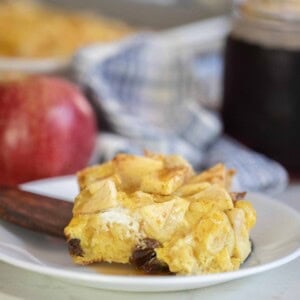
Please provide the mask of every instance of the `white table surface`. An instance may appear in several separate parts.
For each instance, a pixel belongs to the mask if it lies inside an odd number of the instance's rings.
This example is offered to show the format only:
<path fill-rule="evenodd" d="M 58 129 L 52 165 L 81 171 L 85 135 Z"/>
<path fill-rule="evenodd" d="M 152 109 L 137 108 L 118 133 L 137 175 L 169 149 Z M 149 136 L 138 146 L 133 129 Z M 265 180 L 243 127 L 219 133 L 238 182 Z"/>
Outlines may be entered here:
<path fill-rule="evenodd" d="M 257 275 L 206 288 L 189 291 L 161 293 L 138 293 L 118 292 L 108 291 L 74 285 L 62 281 L 57 279 L 27 271 L 14 267 L 0 261 L 0 300 L 17 300 L 21 299 L 36 300 L 48 300 L 68 299 L 73 300 L 86 299 L 90 300 L 97 299 L 139 299 L 146 300 L 163 298 L 164 300 L 207 299 L 238 300 L 242 299 L 269 300 L 296 300 L 300 299 L 300 257 L 290 263 L 276 269 Z M 291 184 L 287 191 L 282 194 L 277 196 L 277 198 L 300 211 L 300 184 Z"/>

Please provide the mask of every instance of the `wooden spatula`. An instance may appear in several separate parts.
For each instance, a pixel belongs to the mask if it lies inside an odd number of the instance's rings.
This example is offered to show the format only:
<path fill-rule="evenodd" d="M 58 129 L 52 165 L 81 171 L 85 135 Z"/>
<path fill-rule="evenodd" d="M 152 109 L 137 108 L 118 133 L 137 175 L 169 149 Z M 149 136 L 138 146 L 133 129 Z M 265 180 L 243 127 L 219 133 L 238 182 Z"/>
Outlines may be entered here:
<path fill-rule="evenodd" d="M 64 228 L 68 223 L 71 220 L 72 214 L 73 203 L 66 201 L 21 190 L 21 189 L 10 187 L 0 187 L 0 219 L 10 222 L 22 227 L 54 236 L 64 238 L 64 234 L 63 232 Z"/>

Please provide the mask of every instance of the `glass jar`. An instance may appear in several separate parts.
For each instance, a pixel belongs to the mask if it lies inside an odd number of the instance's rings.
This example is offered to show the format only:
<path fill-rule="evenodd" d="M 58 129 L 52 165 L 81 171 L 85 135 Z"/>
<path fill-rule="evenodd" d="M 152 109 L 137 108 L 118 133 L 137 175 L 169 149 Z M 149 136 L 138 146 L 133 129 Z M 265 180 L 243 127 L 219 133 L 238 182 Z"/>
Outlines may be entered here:
<path fill-rule="evenodd" d="M 237 7 L 234 13 L 233 27 L 226 41 L 225 56 L 225 64 L 223 94 L 222 117 L 224 124 L 225 132 L 233 136 L 252 148 L 266 154 L 280 162 L 292 171 L 300 171 L 300 1 L 258 0 L 247 1 Z"/>

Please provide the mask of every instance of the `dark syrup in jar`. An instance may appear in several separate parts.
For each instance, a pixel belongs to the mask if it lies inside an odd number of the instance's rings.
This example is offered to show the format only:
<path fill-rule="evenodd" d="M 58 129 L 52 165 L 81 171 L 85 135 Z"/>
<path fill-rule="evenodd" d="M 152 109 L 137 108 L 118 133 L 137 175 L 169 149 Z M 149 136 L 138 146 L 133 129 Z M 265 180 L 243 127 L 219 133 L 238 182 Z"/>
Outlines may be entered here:
<path fill-rule="evenodd" d="M 300 50 L 268 47 L 241 39 L 233 36 L 229 36 L 226 43 L 225 56 L 225 65 L 222 116 L 226 132 L 252 148 L 269 156 L 280 162 L 292 171 L 300 171 Z"/>

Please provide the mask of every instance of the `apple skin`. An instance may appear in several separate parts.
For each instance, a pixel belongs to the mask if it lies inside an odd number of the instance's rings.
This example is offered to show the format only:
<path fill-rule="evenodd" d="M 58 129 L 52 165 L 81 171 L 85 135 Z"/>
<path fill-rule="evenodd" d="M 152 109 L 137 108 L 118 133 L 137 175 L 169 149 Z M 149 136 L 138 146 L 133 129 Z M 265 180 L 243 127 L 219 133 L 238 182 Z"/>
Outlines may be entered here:
<path fill-rule="evenodd" d="M 80 91 L 76 85 L 61 78 L 42 76 L 35 76 L 20 80 L 0 83 L 0 185 L 15 185 L 32 180 L 74 173 L 87 165 L 95 146 L 97 133 L 96 118 L 93 110 L 90 104 Z"/>

